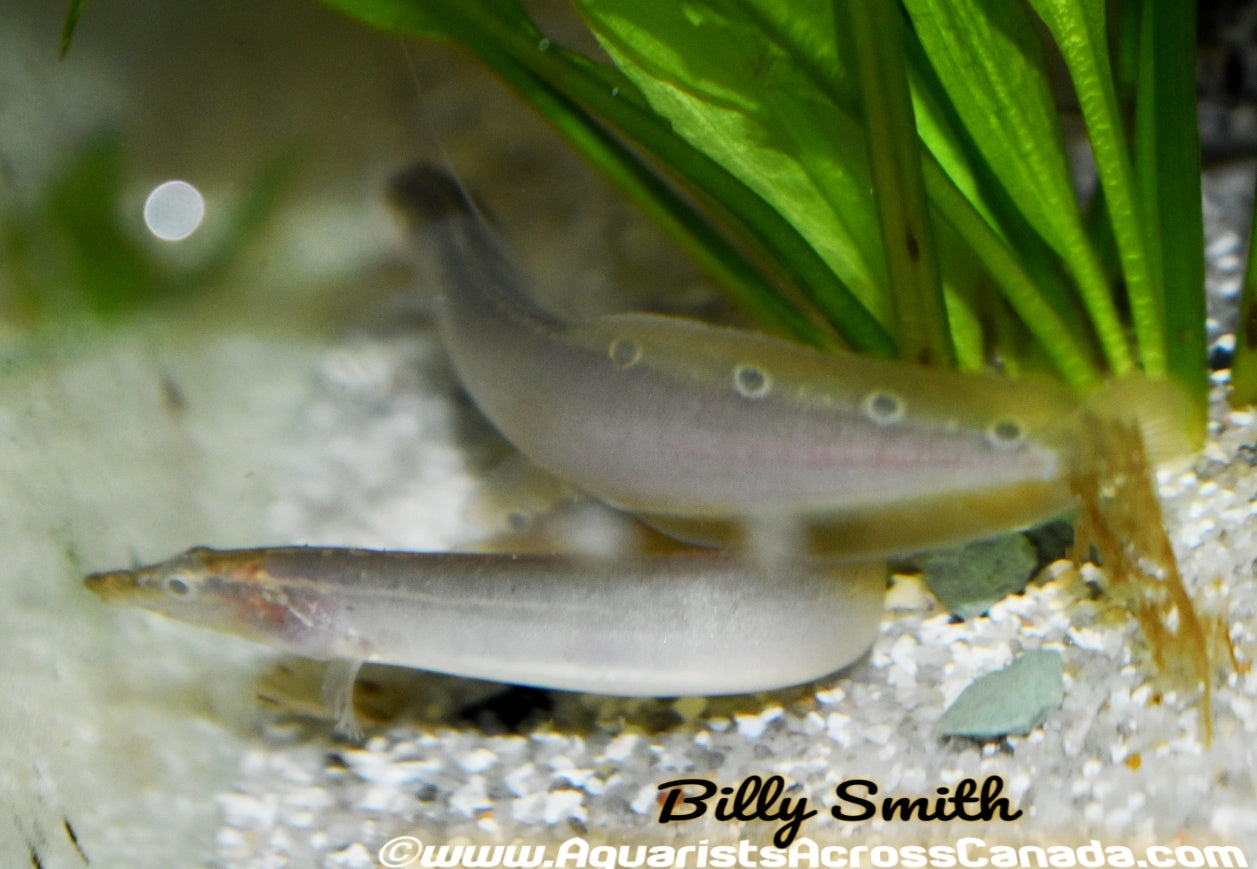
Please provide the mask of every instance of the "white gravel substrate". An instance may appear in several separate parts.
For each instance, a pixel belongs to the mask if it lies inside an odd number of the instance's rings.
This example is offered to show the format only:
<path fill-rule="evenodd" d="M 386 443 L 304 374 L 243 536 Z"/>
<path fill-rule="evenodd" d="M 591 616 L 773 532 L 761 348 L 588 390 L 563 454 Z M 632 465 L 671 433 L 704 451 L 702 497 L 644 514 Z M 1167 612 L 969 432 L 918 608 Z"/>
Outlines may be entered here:
<path fill-rule="evenodd" d="M 727 842 L 745 838 L 767 844 L 777 825 L 759 821 L 659 823 L 658 784 L 677 778 L 707 778 L 731 786 L 751 775 L 781 775 L 821 813 L 804 825 L 804 834 L 818 841 L 928 843 L 976 834 L 990 842 L 1048 844 L 1095 838 L 1120 845 L 1177 841 L 1241 844 L 1256 854 L 1257 678 L 1248 670 L 1257 648 L 1257 591 L 1254 586 L 1257 420 L 1252 413 L 1229 413 L 1217 402 L 1209 447 L 1188 466 L 1160 475 L 1164 509 L 1193 596 L 1227 617 L 1239 666 L 1220 675 L 1213 691 L 1213 742 L 1204 742 L 1198 697 L 1160 692 L 1147 649 L 1134 623 L 1061 562 L 1025 593 L 997 603 L 986 618 L 957 623 L 911 577 L 896 577 L 880 637 L 870 655 L 848 671 L 805 690 L 720 700 L 631 701 L 554 693 L 552 711 L 534 715 L 518 733 L 488 733 L 455 717 L 450 680 L 420 680 L 412 688 L 433 698 L 420 715 L 375 732 L 362 746 L 330 743 L 324 728 L 271 724 L 262 740 L 245 751 L 233 785 L 218 797 L 222 818 L 215 860 L 222 866 L 319 865 L 371 866 L 377 848 L 396 835 L 412 835 L 429 842 L 555 842 L 577 834 L 597 841 Z M 375 450 L 374 472 L 360 469 L 356 441 L 414 424 L 414 414 L 443 420 L 450 409 L 412 396 L 386 403 L 379 398 L 397 392 L 397 371 L 414 377 L 414 336 L 336 350 L 323 370 L 336 382 L 309 412 L 308 442 L 344 444 L 337 499 L 357 503 L 390 464 Z M 966 685 L 1029 649 L 1057 650 L 1065 659 L 1065 704 L 1029 735 L 986 742 L 932 735 L 940 714 Z M 1001 775 L 1007 796 L 1025 813 L 1020 822 L 842 822 L 828 816 L 838 782 L 870 778 L 887 795 L 932 796 L 935 788 Z M 449 450 L 435 449 L 407 475 L 428 483 L 408 487 L 430 516 L 435 497 L 454 510 L 471 497 Z M 300 524 L 316 539 L 361 537 L 329 511 L 321 523 L 308 508 Z M 302 511 L 291 503 L 279 512 L 291 518 Z M 343 373 L 373 371 L 348 383 Z M 304 491 L 292 503 L 318 502 Z"/>

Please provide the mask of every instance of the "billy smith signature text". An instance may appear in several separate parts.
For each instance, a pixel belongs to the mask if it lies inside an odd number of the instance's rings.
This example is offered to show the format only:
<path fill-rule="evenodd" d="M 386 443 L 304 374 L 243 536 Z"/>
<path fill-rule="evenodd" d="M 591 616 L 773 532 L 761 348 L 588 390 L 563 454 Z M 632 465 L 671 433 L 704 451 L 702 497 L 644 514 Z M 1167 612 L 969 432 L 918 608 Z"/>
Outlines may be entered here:
<path fill-rule="evenodd" d="M 804 821 L 819 814 L 817 809 L 808 809 L 808 798 L 783 796 L 787 786 L 782 776 L 774 775 L 764 778 L 753 774 L 735 786 L 720 786 L 710 780 L 694 778 L 673 780 L 660 784 L 658 789 L 667 794 L 661 798 L 660 823 L 694 820 L 705 815 L 710 808 L 717 821 L 779 821 L 782 825 L 774 832 L 773 843 L 780 848 L 788 847 L 797 835 Z M 1024 814 L 1006 797 L 1000 796 L 1005 783 L 999 775 L 992 775 L 979 782 L 972 778 L 961 779 L 954 787 L 939 786 L 933 796 L 886 796 L 876 803 L 873 799 L 879 792 L 878 784 L 868 779 L 847 779 L 836 787 L 837 803 L 829 809 L 832 817 L 840 821 L 863 821 L 879 816 L 884 820 L 965 821 L 1016 820 Z"/>

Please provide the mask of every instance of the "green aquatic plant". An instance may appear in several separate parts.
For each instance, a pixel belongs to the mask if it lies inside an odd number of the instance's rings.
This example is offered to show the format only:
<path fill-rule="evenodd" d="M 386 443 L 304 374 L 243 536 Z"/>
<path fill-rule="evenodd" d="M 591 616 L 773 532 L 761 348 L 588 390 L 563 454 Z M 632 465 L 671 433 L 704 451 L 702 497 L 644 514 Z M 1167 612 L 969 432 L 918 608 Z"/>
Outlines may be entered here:
<path fill-rule="evenodd" d="M 1194 91 L 1195 3 L 1190 0 L 1015 0 L 811 0 L 785 5 L 767 0 L 573 0 L 612 63 L 571 51 L 546 37 L 517 0 L 323 0 L 324 4 L 388 32 L 454 42 L 478 57 L 662 225 L 765 327 L 810 343 L 977 370 L 995 360 L 1006 369 L 1048 368 L 1080 391 L 1136 369 L 1181 383 L 1203 420 L 1206 385 L 1202 238 Z M 1048 52 L 1060 53 L 1084 121 L 1100 184 L 1086 204 L 1075 193 Z M 86 0 L 72 0 L 62 38 L 67 47 Z"/>
<path fill-rule="evenodd" d="M 1124 0 L 1113 17 L 1098 0 L 906 0 L 811 0 L 786 6 L 766 0 L 575 0 L 612 64 L 578 54 L 550 41 L 515 0 L 324 0 L 326 4 L 385 31 L 452 41 L 474 54 L 516 90 L 630 195 L 670 229 L 766 327 L 819 345 L 842 342 L 858 351 L 980 368 L 996 358 L 1006 369 L 1049 367 L 1080 391 L 1134 369 L 1179 381 L 1203 416 L 1206 384 L 1201 227 L 1193 68 L 1195 3 Z M 1089 204 L 1076 196 L 1043 34 L 1047 33 L 1069 72 L 1098 170 L 1099 190 Z"/>

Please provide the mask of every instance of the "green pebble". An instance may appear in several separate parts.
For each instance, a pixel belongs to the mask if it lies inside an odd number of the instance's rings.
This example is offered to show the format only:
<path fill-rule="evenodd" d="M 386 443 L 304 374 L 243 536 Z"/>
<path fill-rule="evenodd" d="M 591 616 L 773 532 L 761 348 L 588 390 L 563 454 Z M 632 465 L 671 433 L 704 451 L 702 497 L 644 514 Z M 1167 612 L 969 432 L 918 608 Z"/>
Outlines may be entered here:
<path fill-rule="evenodd" d="M 993 604 L 1010 594 L 1021 592 L 1036 570 L 1038 559 L 1034 545 L 1022 534 L 1009 534 L 977 542 L 920 559 L 920 564 L 925 581 L 933 594 L 954 614 L 967 621 L 985 614 Z"/>
<path fill-rule="evenodd" d="M 1061 705 L 1064 698 L 1062 657 L 1056 651 L 1030 651 L 1021 655 L 1001 670 L 983 676 L 968 686 L 944 713 L 935 728 L 935 734 L 941 736 L 964 736 L 980 739 L 991 739 L 1011 734 L 1026 734 L 1041 725 L 1050 713 Z"/>

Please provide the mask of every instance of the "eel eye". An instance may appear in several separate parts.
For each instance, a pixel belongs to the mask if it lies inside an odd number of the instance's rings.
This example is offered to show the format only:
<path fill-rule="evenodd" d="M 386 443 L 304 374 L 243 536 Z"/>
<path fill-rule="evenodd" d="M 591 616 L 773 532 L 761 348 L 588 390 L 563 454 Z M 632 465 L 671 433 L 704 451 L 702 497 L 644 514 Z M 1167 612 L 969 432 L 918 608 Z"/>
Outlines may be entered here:
<path fill-rule="evenodd" d="M 162 590 L 167 597 L 180 600 L 189 599 L 195 595 L 196 587 L 190 579 L 180 574 L 168 574 L 162 578 L 161 585 Z"/>

